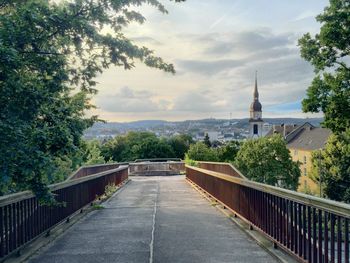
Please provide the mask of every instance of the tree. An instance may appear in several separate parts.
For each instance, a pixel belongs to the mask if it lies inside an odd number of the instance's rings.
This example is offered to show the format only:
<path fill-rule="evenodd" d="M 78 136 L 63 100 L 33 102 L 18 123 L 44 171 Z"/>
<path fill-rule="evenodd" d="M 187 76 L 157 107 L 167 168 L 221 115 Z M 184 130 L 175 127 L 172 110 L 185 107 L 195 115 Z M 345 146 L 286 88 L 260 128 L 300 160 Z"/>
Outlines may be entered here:
<path fill-rule="evenodd" d="M 341 201 L 345 202 L 350 203 L 350 129 L 348 129 L 343 133 L 338 135 L 334 134 L 330 136 L 324 149 L 317 152 L 314 156 L 313 160 L 313 164 L 317 169 L 321 171 L 321 181 L 324 188 L 324 194 L 329 198 L 337 201 Z M 319 176 L 317 175 L 315 179 L 317 181 L 319 181 Z"/>
<path fill-rule="evenodd" d="M 100 143 L 98 141 L 94 140 L 90 141 L 88 141 L 85 143 L 86 145 L 84 153 L 84 160 L 83 164 L 86 165 L 104 164 L 105 162 L 104 158 L 101 153 L 100 147 Z"/>
<path fill-rule="evenodd" d="M 145 140 L 146 141 L 150 142 L 150 141 L 154 142 L 158 140 L 154 133 L 146 132 L 130 132 L 125 135 L 117 136 L 113 139 L 108 141 L 102 145 L 101 150 L 102 154 L 106 161 L 111 160 L 119 162 L 132 161 L 136 159 L 144 158 L 145 154 L 142 153 L 140 149 L 141 145 L 145 144 Z M 143 149 L 144 151 L 147 145 L 143 145 Z"/>
<path fill-rule="evenodd" d="M 300 176 L 299 164 L 292 161 L 289 151 L 286 147 L 286 143 L 280 135 L 274 135 L 274 136 L 245 141 L 238 152 L 234 163 L 239 170 L 249 179 L 259 182 L 282 187 L 287 189 L 296 190 L 298 186 L 298 180 Z"/>
<path fill-rule="evenodd" d="M 122 31 L 131 22 L 143 23 L 145 19 L 141 14 L 133 10 L 133 6 L 147 3 L 166 13 L 165 7 L 156 0 L 123 1 L 107 0 L 73 0 L 69 1 L 15 0 L 3 0 L 0 4 L 0 129 L 1 136 L 0 141 L 0 195 L 13 191 L 31 189 L 41 201 L 52 202 L 53 198 L 46 186 L 57 179 L 48 177 L 49 173 L 57 168 L 57 163 L 74 155 L 81 145 L 81 137 L 84 130 L 97 120 L 97 116 L 86 118 L 84 114 L 85 110 L 92 108 L 89 97 L 97 92 L 94 88 L 96 83 L 94 78 L 105 69 L 112 65 L 120 66 L 127 70 L 133 68 L 137 59 L 148 66 L 174 73 L 174 65 L 165 63 L 161 58 L 154 56 L 153 52 L 145 47 L 138 47 L 125 37 Z M 103 29 L 108 29 L 108 34 L 103 33 Z"/>
<path fill-rule="evenodd" d="M 241 144 L 239 141 L 231 141 L 227 143 L 227 144 L 220 148 L 218 148 L 218 157 L 221 162 L 233 162 L 235 159 L 240 148 Z"/>
<path fill-rule="evenodd" d="M 197 161 L 214 161 L 214 162 L 219 160 L 218 157 L 216 150 L 208 147 L 207 145 L 202 142 L 198 142 L 196 143 L 191 145 L 186 155 L 186 159 L 189 159 Z"/>
<path fill-rule="evenodd" d="M 189 135 L 181 134 L 183 135 L 177 135 L 170 138 L 168 142 L 172 148 L 176 157 L 179 158 L 184 159 L 185 155 L 193 141 L 192 137 Z"/>
<path fill-rule="evenodd" d="M 204 139 L 204 143 L 207 147 L 211 147 L 212 145 L 210 141 L 210 139 L 208 133 L 206 133 Z"/>
<path fill-rule="evenodd" d="M 302 102 L 303 112 L 323 112 L 325 117 L 323 125 L 331 130 L 335 133 L 340 133 L 346 130 L 350 125 L 350 67 L 348 63 L 350 52 L 350 6 L 348 0 L 330 0 L 330 6 L 326 7 L 323 13 L 317 16 L 316 20 L 322 24 L 321 28 L 319 33 L 312 37 L 309 33 L 305 34 L 299 41 L 299 45 L 301 49 L 301 56 L 313 65 L 315 70 L 316 75 L 307 91 L 307 96 Z"/>
<path fill-rule="evenodd" d="M 180 135 L 172 137 L 168 139 L 162 138 L 158 138 L 154 133 L 146 132 L 130 132 L 125 135 L 117 136 L 113 139 L 108 141 L 101 146 L 101 152 L 105 160 L 106 161 L 111 160 L 119 162 L 130 161 L 137 159 L 166 158 L 183 158 L 183 157 L 193 139 L 187 135 Z"/>
<path fill-rule="evenodd" d="M 162 158 L 174 158 L 175 154 L 172 148 L 167 142 L 165 139 L 151 138 L 147 138 L 140 144 L 137 152 L 134 153 L 137 155 L 137 158 L 145 159 Z"/>

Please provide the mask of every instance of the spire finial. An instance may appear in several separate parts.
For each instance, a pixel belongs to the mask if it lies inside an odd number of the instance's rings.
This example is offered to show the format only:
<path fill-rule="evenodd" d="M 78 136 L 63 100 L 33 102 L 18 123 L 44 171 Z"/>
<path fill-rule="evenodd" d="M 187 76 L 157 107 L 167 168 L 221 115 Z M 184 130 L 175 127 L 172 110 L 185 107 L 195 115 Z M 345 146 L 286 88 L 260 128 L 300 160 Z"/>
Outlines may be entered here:
<path fill-rule="evenodd" d="M 258 100 L 259 96 L 258 90 L 257 79 L 257 69 L 255 72 L 255 80 L 254 95 L 253 93 L 254 97 L 254 100 Z"/>

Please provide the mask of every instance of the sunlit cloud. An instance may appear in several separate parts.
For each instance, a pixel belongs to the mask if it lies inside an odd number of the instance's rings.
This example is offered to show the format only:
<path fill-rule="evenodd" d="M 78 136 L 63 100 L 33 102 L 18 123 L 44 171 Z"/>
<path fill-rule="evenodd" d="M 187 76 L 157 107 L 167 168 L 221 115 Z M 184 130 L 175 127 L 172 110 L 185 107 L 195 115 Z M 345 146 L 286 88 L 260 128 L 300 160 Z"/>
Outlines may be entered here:
<path fill-rule="evenodd" d="M 136 62 L 136 68 L 126 72 L 120 68 L 111 68 L 97 78 L 99 93 L 93 100 L 98 108 L 94 113 L 99 114 L 102 119 L 114 121 L 123 121 L 143 119 L 183 120 L 213 117 L 218 118 L 228 118 L 230 111 L 235 118 L 248 117 L 254 82 L 254 71 L 258 70 L 259 93 L 265 117 L 304 117 L 310 115 L 301 113 L 300 102 L 305 95 L 306 90 L 313 77 L 312 67 L 300 58 L 297 42 L 298 38 L 308 31 L 314 32 L 318 30 L 319 26 L 312 17 L 321 12 L 328 2 L 327 0 L 292 1 L 224 0 L 213 1 L 205 0 L 193 0 L 178 4 L 171 2 L 164 2 L 170 14 L 164 15 L 148 6 L 139 8 L 148 20 L 142 25 L 131 24 L 124 32 L 134 43 L 154 49 L 156 54 L 175 65 L 177 72 L 174 76 L 148 67 Z"/>

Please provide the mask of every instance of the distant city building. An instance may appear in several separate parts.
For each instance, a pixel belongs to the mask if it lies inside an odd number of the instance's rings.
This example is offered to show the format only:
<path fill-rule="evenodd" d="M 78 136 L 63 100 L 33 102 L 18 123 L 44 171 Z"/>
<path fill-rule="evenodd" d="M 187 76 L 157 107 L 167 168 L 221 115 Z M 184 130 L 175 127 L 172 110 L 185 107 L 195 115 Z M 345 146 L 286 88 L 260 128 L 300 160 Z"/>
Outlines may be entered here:
<path fill-rule="evenodd" d="M 218 141 L 219 137 L 219 132 L 215 131 L 209 131 L 211 132 L 206 132 L 206 134 L 208 134 L 210 142 Z"/>
<path fill-rule="evenodd" d="M 262 106 L 260 102 L 259 101 L 259 96 L 257 82 L 257 74 L 256 72 L 255 79 L 255 83 L 253 95 L 253 101 L 250 106 L 250 114 L 249 125 L 250 123 L 249 130 L 249 137 L 252 138 L 259 138 L 263 136 L 263 130 L 264 122 L 262 118 Z"/>
<path fill-rule="evenodd" d="M 273 126 L 272 125 L 268 123 L 264 123 L 263 126 L 263 136 L 266 136 L 269 132 Z"/>
<path fill-rule="evenodd" d="M 319 192 L 319 187 L 309 176 L 312 169 L 312 152 L 316 150 L 322 149 L 326 143 L 331 133 L 332 132 L 328 129 L 314 126 L 307 122 L 302 125 L 289 124 L 274 125 L 267 134 L 266 136 L 271 136 L 274 134 L 280 134 L 285 140 L 293 161 L 299 161 L 300 163 L 301 176 L 299 180 L 299 186 L 298 191 L 302 191 L 304 192 L 307 190 L 315 194 Z"/>

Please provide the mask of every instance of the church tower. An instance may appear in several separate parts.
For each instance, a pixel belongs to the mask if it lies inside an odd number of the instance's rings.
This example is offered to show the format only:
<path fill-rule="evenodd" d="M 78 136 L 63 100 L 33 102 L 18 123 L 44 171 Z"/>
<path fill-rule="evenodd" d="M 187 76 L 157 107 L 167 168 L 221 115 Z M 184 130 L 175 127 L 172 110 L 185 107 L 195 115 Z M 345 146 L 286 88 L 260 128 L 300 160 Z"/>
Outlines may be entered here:
<path fill-rule="evenodd" d="M 262 106 L 260 102 L 259 101 L 259 97 L 257 81 L 257 73 L 256 71 L 255 78 L 255 83 L 253 95 L 253 101 L 250 106 L 250 120 L 249 118 L 250 128 L 249 137 L 252 138 L 259 138 L 263 136 L 263 126 L 264 122 L 262 119 Z"/>

